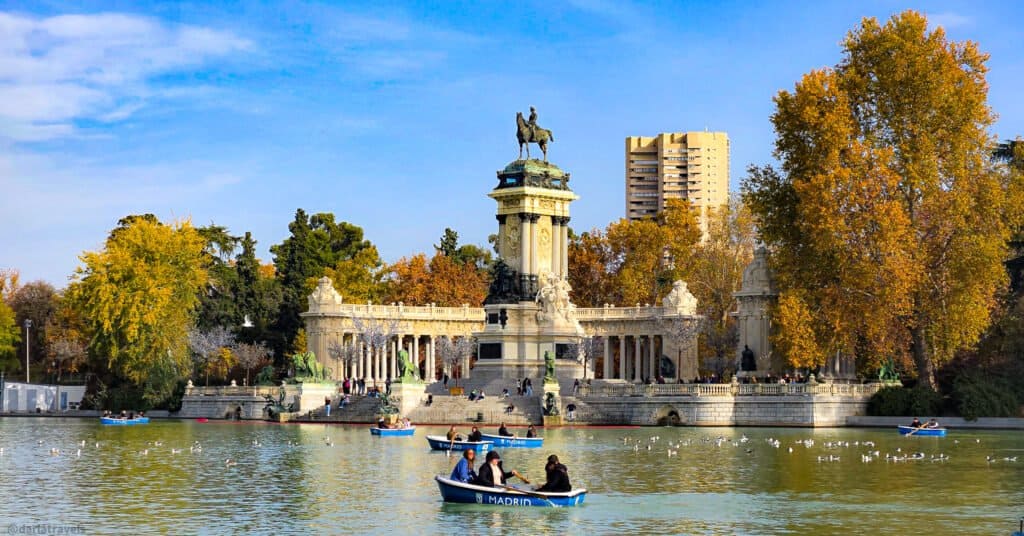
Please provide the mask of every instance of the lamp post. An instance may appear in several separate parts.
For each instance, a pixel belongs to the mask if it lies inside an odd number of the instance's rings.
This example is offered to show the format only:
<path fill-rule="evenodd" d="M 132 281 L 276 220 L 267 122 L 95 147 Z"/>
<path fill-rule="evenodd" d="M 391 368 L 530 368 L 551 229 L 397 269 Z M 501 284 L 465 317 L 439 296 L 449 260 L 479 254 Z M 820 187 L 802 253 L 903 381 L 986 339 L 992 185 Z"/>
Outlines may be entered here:
<path fill-rule="evenodd" d="M 26 351 L 25 355 L 26 367 L 25 374 L 26 372 L 26 383 L 30 383 L 29 361 L 30 351 L 30 330 L 32 326 L 32 319 L 26 318 L 23 323 L 26 333 L 26 337 L 25 341 Z"/>

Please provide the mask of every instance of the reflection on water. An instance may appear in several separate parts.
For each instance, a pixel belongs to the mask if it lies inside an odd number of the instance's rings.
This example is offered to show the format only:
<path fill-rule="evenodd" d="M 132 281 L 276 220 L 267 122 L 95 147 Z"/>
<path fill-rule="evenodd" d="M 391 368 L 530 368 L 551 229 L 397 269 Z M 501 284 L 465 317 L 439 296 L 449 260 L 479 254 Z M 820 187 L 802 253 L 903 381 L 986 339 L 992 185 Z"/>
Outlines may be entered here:
<path fill-rule="evenodd" d="M 170 421 L 132 427 L 104 427 L 90 420 L 0 418 L 0 517 L 6 524 L 79 524 L 90 533 L 153 531 L 172 533 L 355 533 L 377 529 L 422 534 L 449 533 L 473 534 L 506 530 L 522 533 L 615 532 L 783 534 L 854 532 L 953 534 L 1009 534 L 1024 505 L 1024 462 L 1004 462 L 1001 458 L 1024 454 L 1024 433 L 952 431 L 948 438 L 899 437 L 894 430 L 649 428 L 547 430 L 544 449 L 502 449 L 505 469 L 517 468 L 536 482 L 543 481 L 544 458 L 554 452 L 569 466 L 573 484 L 590 489 L 585 507 L 556 509 L 516 509 L 442 503 L 432 475 L 449 473 L 459 456 L 429 451 L 424 435 L 446 431 L 441 427 L 421 427 L 414 438 L 373 438 L 365 427 L 180 422 Z M 927 460 L 886 463 L 884 455 L 923 451 Z M 860 454 L 877 449 L 883 458 L 863 464 Z M 680 444 L 678 457 L 667 456 L 668 444 Z M 928 461 L 940 453 L 951 456 L 947 462 Z M 840 461 L 818 462 L 818 456 L 838 456 Z M 850 446 L 824 447 L 834 441 L 850 442 Z M 781 448 L 772 448 L 768 437 L 779 439 Z M 795 441 L 814 438 L 812 448 Z M 197 441 L 202 451 L 189 453 Z"/>

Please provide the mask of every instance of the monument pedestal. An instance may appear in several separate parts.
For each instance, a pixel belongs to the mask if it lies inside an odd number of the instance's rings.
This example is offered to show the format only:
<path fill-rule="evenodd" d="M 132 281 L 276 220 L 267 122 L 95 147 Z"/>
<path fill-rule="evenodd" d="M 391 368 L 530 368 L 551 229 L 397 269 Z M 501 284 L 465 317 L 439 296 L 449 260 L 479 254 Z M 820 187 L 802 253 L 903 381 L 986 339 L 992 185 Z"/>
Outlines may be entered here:
<path fill-rule="evenodd" d="M 407 383 L 391 383 L 391 399 L 398 406 L 400 416 L 406 416 L 414 409 L 420 406 L 421 402 L 425 397 L 426 384 L 421 382 L 411 382 Z"/>

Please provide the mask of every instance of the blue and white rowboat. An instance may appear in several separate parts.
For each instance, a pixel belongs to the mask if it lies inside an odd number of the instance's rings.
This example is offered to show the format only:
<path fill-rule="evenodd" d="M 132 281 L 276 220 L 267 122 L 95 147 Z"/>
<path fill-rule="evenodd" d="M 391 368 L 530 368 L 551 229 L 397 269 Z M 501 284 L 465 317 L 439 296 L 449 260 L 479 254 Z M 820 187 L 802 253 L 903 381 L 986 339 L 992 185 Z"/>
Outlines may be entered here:
<path fill-rule="evenodd" d="M 495 448 L 507 448 L 511 447 L 530 448 L 540 448 L 543 444 L 543 437 L 530 438 L 510 436 L 504 436 L 488 434 L 481 434 L 484 440 L 489 441 L 493 441 Z"/>
<path fill-rule="evenodd" d="M 101 417 L 101 424 L 108 425 L 124 425 L 149 424 L 149 417 L 138 417 L 131 419 Z"/>
<path fill-rule="evenodd" d="M 435 476 L 443 499 L 447 502 L 518 507 L 562 507 L 582 505 L 588 490 L 580 489 L 562 493 L 548 492 L 538 492 L 526 490 L 521 491 L 511 488 L 496 488 L 458 482 L 442 476 Z"/>
<path fill-rule="evenodd" d="M 479 452 L 485 452 L 489 450 L 493 447 L 493 441 L 487 441 L 474 442 L 464 441 L 450 441 L 445 436 L 433 435 L 426 435 L 428 442 L 433 450 L 452 450 L 456 451 L 471 450 L 475 450 Z"/>
<path fill-rule="evenodd" d="M 901 435 L 907 435 L 912 433 L 916 436 L 928 436 L 945 437 L 947 432 L 947 428 L 918 428 L 900 425 L 898 426 L 898 430 Z"/>
<path fill-rule="evenodd" d="M 384 429 L 376 427 L 371 427 L 370 430 L 371 435 L 384 437 L 393 436 L 413 436 L 415 432 L 415 427 L 400 428 L 392 429 Z"/>

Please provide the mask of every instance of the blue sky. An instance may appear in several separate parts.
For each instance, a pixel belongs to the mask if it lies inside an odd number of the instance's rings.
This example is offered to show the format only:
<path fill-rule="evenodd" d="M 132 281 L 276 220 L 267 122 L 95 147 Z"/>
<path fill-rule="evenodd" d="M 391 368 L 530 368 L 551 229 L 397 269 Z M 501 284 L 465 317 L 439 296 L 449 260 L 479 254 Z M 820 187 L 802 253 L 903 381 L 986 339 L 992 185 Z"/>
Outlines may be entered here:
<path fill-rule="evenodd" d="M 363 227 L 387 261 L 430 249 L 447 226 L 458 231 L 463 241 L 481 243 L 496 229 L 493 201 L 484 196 L 495 184 L 495 172 L 517 156 L 513 114 L 537 106 L 541 125 L 555 132 L 549 158 L 573 174 L 572 187 L 582 198 L 574 204 L 572 226 L 579 232 L 623 217 L 623 137 L 706 128 L 730 133 L 732 185 L 736 190 L 747 165 L 772 160 L 771 97 L 810 69 L 837 64 L 840 40 L 864 15 L 885 18 L 908 7 L 924 11 L 955 40 L 973 39 L 990 55 L 990 104 L 999 116 L 994 133 L 1003 139 L 1024 133 L 1024 50 L 1024 2 L 644 2 L 573 0 L 566 2 L 399 2 L 259 3 L 0 2 L 0 267 L 20 269 L 23 280 L 45 279 L 62 288 L 83 250 L 97 249 L 117 220 L 127 214 L 151 212 L 166 220 L 188 216 L 198 225 L 216 222 L 239 234 L 252 230 L 265 260 L 269 246 L 284 239 L 296 208 L 329 213 Z"/>

